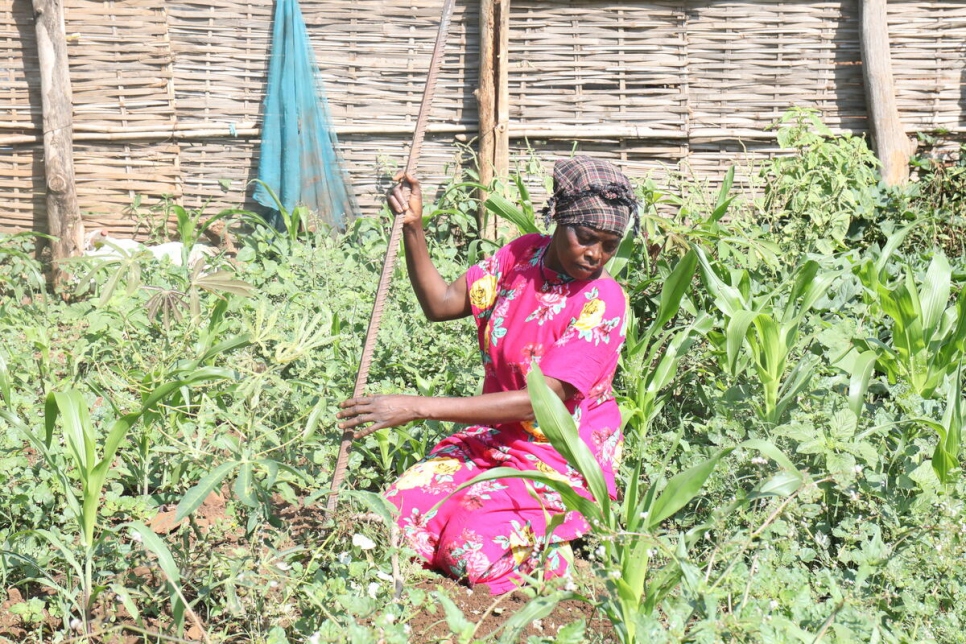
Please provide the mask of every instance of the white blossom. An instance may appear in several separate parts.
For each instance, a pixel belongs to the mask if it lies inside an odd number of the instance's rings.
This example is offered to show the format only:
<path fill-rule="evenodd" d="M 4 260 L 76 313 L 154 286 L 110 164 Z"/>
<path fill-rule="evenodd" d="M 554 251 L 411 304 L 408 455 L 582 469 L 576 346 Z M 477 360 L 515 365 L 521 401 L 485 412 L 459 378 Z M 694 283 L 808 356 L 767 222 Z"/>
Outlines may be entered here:
<path fill-rule="evenodd" d="M 353 535 L 352 540 L 352 545 L 358 547 L 363 550 L 369 550 L 375 548 L 376 544 L 371 539 L 364 535 L 358 533 Z"/>

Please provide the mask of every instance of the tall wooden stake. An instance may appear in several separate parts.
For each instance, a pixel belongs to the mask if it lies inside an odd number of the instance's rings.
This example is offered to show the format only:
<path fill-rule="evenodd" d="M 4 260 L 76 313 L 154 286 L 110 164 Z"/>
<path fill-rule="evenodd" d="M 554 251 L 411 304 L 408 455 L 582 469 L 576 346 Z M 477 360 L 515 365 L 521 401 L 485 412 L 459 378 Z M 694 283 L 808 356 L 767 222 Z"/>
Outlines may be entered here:
<path fill-rule="evenodd" d="M 69 76 L 63 8 L 61 0 L 33 0 L 34 14 L 40 69 L 44 140 L 44 163 L 46 182 L 46 206 L 49 232 L 57 239 L 52 243 L 53 276 L 54 287 L 62 286 L 67 274 L 62 266 L 62 260 L 80 254 L 83 247 L 83 229 L 76 195 L 72 145 L 72 94 Z"/>
<path fill-rule="evenodd" d="M 494 177 L 494 158 L 496 113 L 494 63 L 494 35 L 495 23 L 494 0 L 480 0 L 480 53 L 479 86 L 475 93 L 478 106 L 479 129 L 478 152 L 478 162 L 481 185 L 489 187 Z M 492 226 L 483 227 L 487 217 L 483 203 L 489 195 L 486 190 L 479 190 L 480 207 L 478 214 L 478 223 L 482 236 L 492 235 Z"/>
<path fill-rule="evenodd" d="M 495 67 L 496 105 L 496 117 L 494 149 L 494 171 L 498 177 L 507 177 L 509 172 L 509 89 L 508 85 L 509 39 L 509 24 L 510 0 L 495 0 L 495 49 L 494 53 Z"/>
<path fill-rule="evenodd" d="M 886 7 L 886 0 L 860 0 L 860 36 L 865 94 L 874 147 L 881 163 L 883 180 L 889 185 L 899 185 L 905 183 L 909 176 L 909 159 L 916 149 L 916 144 L 906 136 L 900 120 L 896 100 L 890 53 Z"/>
<path fill-rule="evenodd" d="M 476 91 L 479 117 L 479 157 L 480 183 L 487 187 L 494 178 L 505 178 L 509 171 L 509 98 L 507 60 L 509 17 L 509 0 L 481 0 L 480 13 L 480 54 L 479 87 Z M 482 232 L 492 237 L 497 235 L 497 222 L 493 217 L 487 230 L 482 230 L 485 213 L 481 205 L 479 217 Z M 487 191 L 480 191 L 480 203 L 487 198 Z"/>

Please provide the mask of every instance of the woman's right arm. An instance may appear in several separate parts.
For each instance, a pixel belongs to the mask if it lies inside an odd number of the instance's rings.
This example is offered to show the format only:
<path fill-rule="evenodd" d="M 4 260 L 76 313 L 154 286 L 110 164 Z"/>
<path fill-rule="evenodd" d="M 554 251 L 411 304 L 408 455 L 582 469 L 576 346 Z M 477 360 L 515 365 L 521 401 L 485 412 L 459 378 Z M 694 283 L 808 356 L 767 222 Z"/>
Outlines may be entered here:
<path fill-rule="evenodd" d="M 466 284 L 465 273 L 451 283 L 446 282 L 436 268 L 431 259 L 422 225 L 422 200 L 420 183 L 411 175 L 401 175 L 395 178 L 399 182 L 389 194 L 388 201 L 391 210 L 394 214 L 403 216 L 402 229 L 408 274 L 416 296 L 424 313 L 430 321 L 442 321 L 466 317 L 472 313 Z"/>

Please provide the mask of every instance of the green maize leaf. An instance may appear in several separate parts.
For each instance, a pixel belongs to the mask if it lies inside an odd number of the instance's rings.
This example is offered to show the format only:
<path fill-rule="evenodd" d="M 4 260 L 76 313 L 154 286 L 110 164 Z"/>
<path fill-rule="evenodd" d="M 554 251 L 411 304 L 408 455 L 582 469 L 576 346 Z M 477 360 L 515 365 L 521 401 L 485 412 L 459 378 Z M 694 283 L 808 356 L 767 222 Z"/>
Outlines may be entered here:
<path fill-rule="evenodd" d="M 648 542 L 644 538 L 637 537 L 632 540 L 634 545 L 629 548 L 626 544 L 621 547 L 621 567 L 622 579 L 634 600 L 635 604 L 639 604 L 641 599 L 648 572 L 649 557 L 647 551 Z"/>
<path fill-rule="evenodd" d="M 7 407 L 12 408 L 11 380 L 7 364 L 2 354 L 0 354 L 0 397 Z"/>
<path fill-rule="evenodd" d="M 753 323 L 760 314 L 757 312 L 740 310 L 735 312 L 728 322 L 726 330 L 726 346 L 727 364 L 730 376 L 736 375 L 736 366 L 739 353 L 747 335 L 749 326 Z"/>
<path fill-rule="evenodd" d="M 48 397 L 53 396 L 55 403 L 55 410 L 60 416 L 66 442 L 69 449 L 79 469 L 79 473 L 85 482 L 96 463 L 94 430 L 92 426 L 86 403 L 80 393 L 74 389 L 66 392 L 54 392 Z"/>
<path fill-rule="evenodd" d="M 659 307 L 651 326 L 654 330 L 661 328 L 678 313 L 683 297 L 690 291 L 691 283 L 698 261 L 697 255 L 692 249 L 680 259 L 664 282 L 661 292 Z"/>
<path fill-rule="evenodd" d="M 784 471 L 776 474 L 770 478 L 752 493 L 748 498 L 758 498 L 768 496 L 788 497 L 802 487 L 803 480 L 802 476 L 797 472 Z"/>
<path fill-rule="evenodd" d="M 939 480 L 946 484 L 952 481 L 951 472 L 958 468 L 961 445 L 961 436 L 963 421 L 963 410 L 964 406 L 961 389 L 961 380 L 962 364 L 960 363 L 955 376 L 949 380 L 947 396 L 947 405 L 943 418 L 943 431 L 939 431 L 940 439 L 934 451 L 932 464 Z"/>
<path fill-rule="evenodd" d="M 208 495 L 217 488 L 228 473 L 240 464 L 236 460 L 222 464 L 207 474 L 194 486 L 189 489 L 179 503 L 176 510 L 175 521 L 179 521 L 194 512 L 203 502 Z"/>
<path fill-rule="evenodd" d="M 645 526 L 648 530 L 652 530 L 662 522 L 677 512 L 693 499 L 697 495 L 707 479 L 714 470 L 719 460 L 731 452 L 735 448 L 726 448 L 719 451 L 706 461 L 674 476 L 669 480 L 667 485 L 655 501 L 649 512 Z"/>
<path fill-rule="evenodd" d="M 942 317 L 950 298 L 952 270 L 946 257 L 938 253 L 931 261 L 926 273 L 922 288 L 921 298 L 922 310 L 922 326 L 926 334 L 925 342 L 929 343 L 935 330 L 939 325 Z"/>
<path fill-rule="evenodd" d="M 39 536 L 53 546 L 60 554 L 68 565 L 82 577 L 84 568 L 78 560 L 75 555 L 73 547 L 69 547 L 62 541 L 58 535 L 51 531 L 46 529 L 37 529 L 30 532 Z M 44 568 L 38 567 L 42 570 Z"/>
<path fill-rule="evenodd" d="M 848 396 L 848 403 L 851 410 L 857 417 L 861 416 L 865 395 L 868 390 L 877 356 L 876 351 L 868 350 L 859 355 L 852 367 Z"/>
<path fill-rule="evenodd" d="M 168 582 L 170 589 L 170 598 L 172 606 L 172 614 L 177 624 L 182 625 L 186 608 L 180 588 L 181 584 L 180 571 L 171 552 L 161 538 L 156 535 L 153 531 L 141 522 L 131 522 L 125 525 L 139 536 L 144 546 L 157 557 L 158 563 Z"/>
<path fill-rule="evenodd" d="M 562 501 L 568 509 L 578 511 L 592 524 L 601 522 L 603 518 L 599 506 L 589 499 L 577 493 L 571 484 L 559 475 L 551 475 L 535 470 L 524 471 L 506 467 L 498 467 L 481 473 L 457 487 L 453 493 L 466 488 L 476 483 L 505 478 L 518 478 L 530 480 L 542 483 L 559 493 Z M 445 499 L 444 497 L 434 508 L 438 507 Z"/>
<path fill-rule="evenodd" d="M 516 226 L 521 234 L 538 233 L 539 231 L 533 219 L 529 217 L 519 208 L 501 195 L 493 194 L 484 202 L 485 208 Z"/>
<path fill-rule="evenodd" d="M 771 442 L 759 439 L 751 439 L 741 443 L 739 447 L 757 450 L 764 455 L 773 460 L 785 470 L 789 472 L 798 473 L 797 469 L 790 459 L 779 449 Z"/>
<path fill-rule="evenodd" d="M 540 428 L 554 447 L 584 476 L 590 491 L 605 516 L 609 516 L 610 498 L 601 468 L 588 447 L 580 438 L 573 418 L 560 399 L 547 385 L 543 375 L 538 366 L 535 365 L 527 376 L 527 387 L 533 406 L 534 413 Z"/>

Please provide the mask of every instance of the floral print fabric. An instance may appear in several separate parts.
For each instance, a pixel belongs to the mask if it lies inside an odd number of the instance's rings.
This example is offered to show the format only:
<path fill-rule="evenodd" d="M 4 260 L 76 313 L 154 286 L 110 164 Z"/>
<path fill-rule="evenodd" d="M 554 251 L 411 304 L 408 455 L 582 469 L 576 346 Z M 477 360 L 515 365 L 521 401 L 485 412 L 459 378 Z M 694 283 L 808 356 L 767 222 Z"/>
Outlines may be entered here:
<path fill-rule="evenodd" d="M 517 478 L 480 482 L 452 495 L 457 486 L 494 467 L 536 470 L 565 479 L 588 496 L 583 479 L 549 443 L 535 422 L 469 427 L 439 442 L 427 459 L 409 469 L 388 490 L 386 496 L 400 509 L 400 525 L 405 536 L 428 566 L 473 583 L 487 583 L 494 595 L 514 589 L 522 574 L 529 574 L 542 564 L 548 576 L 563 574 L 567 565 L 561 546 L 589 530 L 581 515 L 570 511 L 549 538 L 545 529 L 551 515 L 567 512 L 558 493 L 539 483 Z M 532 233 L 515 240 L 467 272 L 466 279 L 484 367 L 483 393 L 522 390 L 533 364 L 538 364 L 545 375 L 570 384 L 579 392 L 565 404 L 577 422 L 580 435 L 602 467 L 611 497 L 616 497 L 614 473 L 622 442 L 620 415 L 611 387 L 625 333 L 626 297 L 614 279 L 574 280 L 548 269 L 542 261 L 550 238 Z"/>

